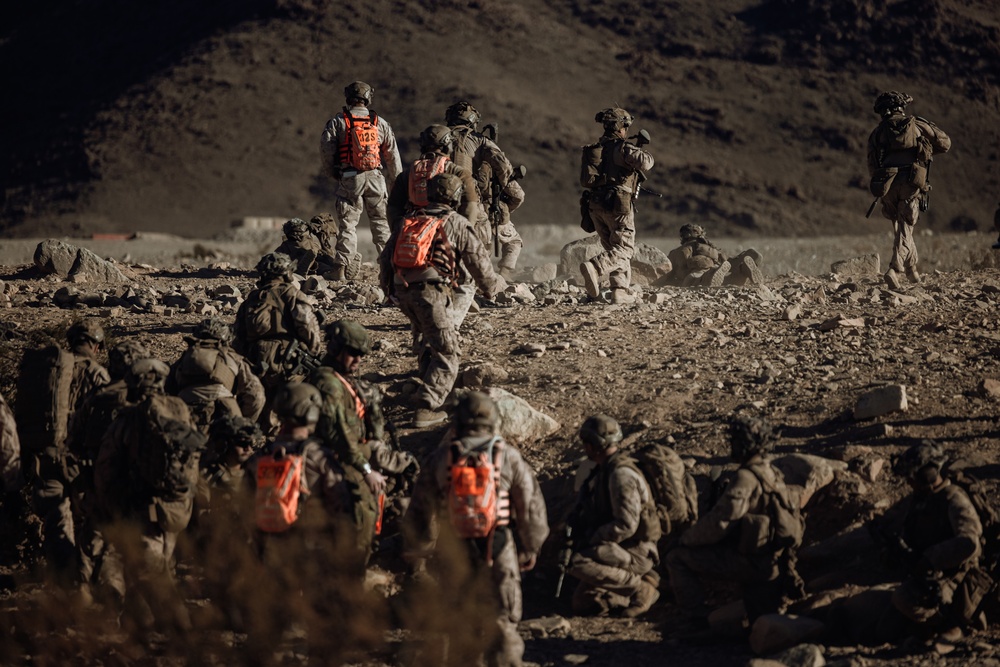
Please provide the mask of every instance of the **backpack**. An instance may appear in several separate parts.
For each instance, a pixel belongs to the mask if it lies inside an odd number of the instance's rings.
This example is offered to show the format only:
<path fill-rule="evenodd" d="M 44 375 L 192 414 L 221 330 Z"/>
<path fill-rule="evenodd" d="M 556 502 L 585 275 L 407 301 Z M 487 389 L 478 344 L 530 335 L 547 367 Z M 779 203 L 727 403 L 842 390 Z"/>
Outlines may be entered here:
<path fill-rule="evenodd" d="M 483 538 L 491 535 L 497 526 L 506 524 L 509 512 L 508 499 L 500 487 L 504 449 L 503 442 L 499 437 L 494 437 L 485 448 L 478 448 L 463 455 L 459 443 L 451 444 L 450 451 L 448 506 L 450 522 L 460 537 L 466 539 Z"/>
<path fill-rule="evenodd" d="M 477 148 L 470 145 L 474 142 L 468 138 L 473 131 L 471 127 L 460 127 L 452 127 L 451 130 L 454 141 L 451 157 L 452 161 L 464 168 L 471 174 L 475 175 L 476 171 L 474 167 L 474 156 Z"/>
<path fill-rule="evenodd" d="M 796 551 L 801 545 L 803 540 L 805 525 L 800 509 L 790 498 L 786 488 L 782 482 L 780 488 L 773 486 L 760 474 L 752 467 L 746 467 L 756 477 L 762 488 L 764 512 L 770 519 L 768 546 L 773 552 L 784 551 Z"/>
<path fill-rule="evenodd" d="M 194 343 L 184 352 L 178 364 L 176 379 L 181 388 L 193 385 L 218 384 L 231 390 L 236 380 L 236 374 L 228 364 L 225 356 L 217 346 Z"/>
<path fill-rule="evenodd" d="M 650 488 L 660 522 L 663 536 L 669 536 L 696 521 L 698 517 L 698 494 L 694 477 L 674 449 L 662 443 L 653 443 L 642 448 L 632 455 Z"/>
<path fill-rule="evenodd" d="M 192 423 L 187 405 L 180 398 L 158 394 L 148 397 L 134 409 L 136 417 L 136 431 L 130 439 L 128 457 L 130 473 L 140 495 L 169 499 L 183 498 L 193 492 L 198 484 L 200 454 L 206 443 L 206 437 L 197 431 Z"/>
<path fill-rule="evenodd" d="M 345 107 L 343 116 L 346 124 L 346 135 L 345 140 L 341 147 L 341 163 L 347 165 L 359 171 L 370 171 L 381 167 L 379 131 L 377 127 L 378 115 L 371 111 L 368 117 L 354 117 Z"/>
<path fill-rule="evenodd" d="M 582 147 L 582 157 L 580 182 L 582 187 L 587 188 L 593 188 L 597 186 L 601 183 L 601 173 L 600 166 L 602 161 L 603 149 L 603 144 L 599 142 Z"/>
<path fill-rule="evenodd" d="M 405 269 L 421 269 L 434 268 L 445 279 L 452 280 L 456 273 L 456 261 L 453 248 L 444 230 L 446 216 L 438 217 L 431 215 L 419 214 L 405 217 L 393 250 L 392 263 L 398 272 Z"/>
<path fill-rule="evenodd" d="M 880 135 L 880 142 L 885 154 L 904 151 L 917 147 L 920 134 L 915 117 L 910 116 L 900 121 L 890 120 L 883 123 L 883 129 Z"/>
<path fill-rule="evenodd" d="M 408 196 L 410 203 L 415 207 L 419 208 L 426 207 L 429 203 L 427 192 L 428 183 L 433 177 L 443 173 L 449 160 L 448 156 L 437 156 L 433 158 L 420 159 L 414 162 L 409 173 Z"/>
<path fill-rule="evenodd" d="M 69 420 L 73 407 L 71 397 L 75 362 L 75 355 L 55 344 L 41 349 L 26 350 L 21 361 L 17 386 L 17 400 L 15 404 L 15 420 L 23 454 L 40 454 L 45 448 L 62 447 L 67 437 Z"/>
<path fill-rule="evenodd" d="M 303 472 L 304 460 L 302 454 L 289 454 L 281 448 L 278 452 L 262 456 L 258 459 L 257 466 L 255 504 L 255 516 L 257 529 L 267 533 L 285 533 L 298 520 L 303 503 L 299 500 L 308 493 L 303 489 L 304 476 Z"/>
<path fill-rule="evenodd" d="M 284 325 L 284 306 L 282 301 L 276 293 L 277 286 L 272 285 L 260 288 L 250 293 L 242 308 L 244 323 L 247 339 L 252 341 L 279 336 L 289 333 Z"/>

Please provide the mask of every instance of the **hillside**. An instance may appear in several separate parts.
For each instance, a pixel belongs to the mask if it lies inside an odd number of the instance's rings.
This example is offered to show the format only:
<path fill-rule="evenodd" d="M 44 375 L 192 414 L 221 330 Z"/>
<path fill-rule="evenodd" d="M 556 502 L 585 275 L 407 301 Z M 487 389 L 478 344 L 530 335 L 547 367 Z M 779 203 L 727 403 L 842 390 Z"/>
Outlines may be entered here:
<path fill-rule="evenodd" d="M 600 133 L 592 114 L 616 101 L 628 107 L 653 137 L 651 149 L 658 161 L 646 185 L 665 196 L 639 201 L 639 225 L 649 234 L 672 234 L 687 220 L 707 224 L 717 236 L 783 236 L 870 232 L 863 145 L 876 120 L 870 104 L 880 89 L 904 89 L 916 98 L 911 110 L 932 119 L 953 136 L 954 149 L 934 166 L 932 208 L 923 220 L 934 230 L 988 228 L 1000 187 L 1000 19 L 991 0 L 722 0 L 718 2 L 627 0 L 591 4 L 577 0 L 372 1 L 331 4 L 310 0 L 91 2 L 48 1 L 0 8 L 0 74 L 9 93 L 0 104 L 0 121 L 6 129 L 0 167 L 3 187 L 0 228 L 8 236 L 154 230 L 209 237 L 245 215 L 306 216 L 331 208 L 330 184 L 319 176 L 317 138 L 326 119 L 341 107 L 343 85 L 360 78 L 376 87 L 375 108 L 393 123 L 405 160 L 415 157 L 415 136 L 456 99 L 469 98 L 500 130 L 500 142 L 513 161 L 528 165 L 527 199 L 517 222 L 576 224 L 578 147 Z"/>

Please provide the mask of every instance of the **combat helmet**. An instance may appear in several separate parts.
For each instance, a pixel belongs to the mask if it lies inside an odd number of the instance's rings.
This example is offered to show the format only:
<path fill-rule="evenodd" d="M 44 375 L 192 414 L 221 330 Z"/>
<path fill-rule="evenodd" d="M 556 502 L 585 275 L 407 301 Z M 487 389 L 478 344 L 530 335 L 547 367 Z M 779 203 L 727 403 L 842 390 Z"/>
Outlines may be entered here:
<path fill-rule="evenodd" d="M 165 384 L 171 369 L 164 362 L 154 358 L 145 358 L 137 361 L 132 364 L 124 377 L 130 393 L 145 396 L 164 393 Z"/>
<path fill-rule="evenodd" d="M 244 456 L 260 449 L 265 443 L 266 439 L 258 423 L 239 415 L 226 414 L 213 421 L 209 429 L 209 433 L 212 443 L 218 446 L 221 451 L 216 454 L 222 454 L 228 451 L 233 451 L 237 448 L 244 450 Z"/>
<path fill-rule="evenodd" d="M 297 218 L 293 218 L 284 223 L 282 229 L 284 235 L 288 240 L 299 241 L 305 238 L 309 233 L 309 225 L 304 220 Z"/>
<path fill-rule="evenodd" d="M 274 399 L 273 408 L 280 420 L 298 426 L 306 426 L 315 424 L 319 421 L 322 403 L 322 398 L 318 389 L 311 384 L 300 382 L 291 382 L 279 387 Z"/>
<path fill-rule="evenodd" d="M 730 451 L 732 460 L 739 462 L 745 462 L 755 455 L 765 453 L 772 450 L 774 436 L 773 429 L 764 419 L 741 415 L 733 418 L 729 424 Z"/>
<path fill-rule="evenodd" d="M 85 318 L 70 326 L 66 334 L 67 341 L 72 347 L 84 343 L 102 344 L 105 339 L 105 332 L 96 319 L 92 318 Z"/>
<path fill-rule="evenodd" d="M 467 433 L 471 431 L 484 429 L 492 431 L 496 428 L 499 420 L 499 413 L 495 401 L 485 393 L 477 391 L 471 391 L 458 398 L 455 413 L 455 422 L 457 430 L 461 433 Z"/>
<path fill-rule="evenodd" d="M 454 208 L 461 201 L 463 190 L 463 185 L 460 178 L 452 174 L 447 173 L 443 173 L 433 177 L 428 183 L 427 192 L 427 197 L 429 202 L 445 204 Z"/>
<path fill-rule="evenodd" d="M 446 155 L 450 154 L 454 142 L 454 138 L 449 127 L 438 124 L 434 124 L 429 126 L 422 131 L 419 139 L 420 149 L 421 153 L 436 152 Z"/>
<path fill-rule="evenodd" d="M 371 348 L 370 336 L 364 326 L 354 320 L 346 319 L 341 319 L 334 322 L 327 328 L 328 344 L 328 352 L 333 355 L 338 354 L 343 348 L 348 348 L 362 355 L 370 354 Z"/>
<path fill-rule="evenodd" d="M 632 123 L 634 118 L 629 112 L 622 108 L 616 106 L 602 110 L 595 115 L 595 121 L 603 124 L 606 129 L 618 130 L 624 128 L 628 128 Z"/>
<path fill-rule="evenodd" d="M 689 223 L 684 225 L 680 229 L 680 238 L 682 242 L 694 239 L 705 237 L 705 231 L 702 226 Z"/>
<path fill-rule="evenodd" d="M 293 264 L 290 256 L 284 253 L 272 252 L 263 256 L 256 266 L 256 269 L 262 278 L 267 278 L 290 275 L 293 268 Z"/>
<path fill-rule="evenodd" d="M 203 340 L 216 340 L 227 344 L 232 341 L 234 333 L 231 326 L 225 321 L 218 317 L 210 317 L 202 320 L 196 325 L 193 334 L 195 338 Z"/>
<path fill-rule="evenodd" d="M 345 98 L 348 103 L 359 101 L 363 102 L 366 107 L 370 105 L 373 98 L 374 90 L 372 86 L 362 81 L 355 81 L 347 86 L 344 90 Z"/>
<path fill-rule="evenodd" d="M 883 116 L 894 110 L 900 110 L 913 101 L 913 98 L 907 94 L 895 91 L 887 91 L 880 94 L 876 99 L 873 108 L 876 113 Z"/>
<path fill-rule="evenodd" d="M 940 445 L 929 439 L 923 439 L 917 444 L 906 450 L 896 461 L 894 465 L 894 471 L 901 476 L 911 479 L 915 479 L 921 471 L 931 465 L 939 475 L 947 462 L 947 458 L 943 449 Z"/>
<path fill-rule="evenodd" d="M 449 106 L 445 113 L 445 121 L 449 126 L 466 125 L 475 128 L 481 119 L 479 112 L 467 101 L 461 100 Z"/>
<path fill-rule="evenodd" d="M 149 353 L 145 346 L 134 340 L 125 340 L 114 345 L 108 352 L 108 370 L 109 374 L 113 380 L 117 380 L 124 379 L 131 365 L 141 359 L 149 358 Z"/>
<path fill-rule="evenodd" d="M 599 414 L 588 417 L 582 424 L 578 435 L 582 441 L 590 445 L 607 449 L 621 441 L 623 437 L 621 426 L 615 419 L 605 414 Z"/>

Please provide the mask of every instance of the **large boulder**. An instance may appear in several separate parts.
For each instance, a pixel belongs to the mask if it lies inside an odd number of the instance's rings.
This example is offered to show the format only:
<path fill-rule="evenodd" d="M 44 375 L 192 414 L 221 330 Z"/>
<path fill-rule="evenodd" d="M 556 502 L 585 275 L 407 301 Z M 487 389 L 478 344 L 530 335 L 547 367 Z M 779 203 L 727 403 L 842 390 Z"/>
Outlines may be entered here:
<path fill-rule="evenodd" d="M 843 260 L 832 263 L 830 272 L 843 276 L 857 277 L 866 276 L 874 276 L 880 274 L 880 257 L 878 253 L 874 253 Z"/>
<path fill-rule="evenodd" d="M 123 284 L 131 282 L 118 267 L 85 248 L 81 248 L 65 242 L 53 239 L 40 242 L 34 253 L 34 263 L 44 273 L 57 275 L 61 277 L 96 282 Z"/>
<path fill-rule="evenodd" d="M 782 471 L 786 484 L 790 486 L 790 491 L 799 492 L 799 506 L 803 508 L 817 491 L 834 481 L 836 471 L 845 471 L 849 468 L 847 463 L 809 454 L 793 453 L 772 460 L 773 465 Z"/>
<path fill-rule="evenodd" d="M 535 440 L 540 440 L 556 432 L 561 428 L 561 424 L 549 416 L 535 409 L 525 400 L 509 392 L 497 387 L 486 387 L 481 390 L 490 396 L 497 404 L 500 420 L 500 433 L 504 438 L 513 442 Z M 456 390 L 456 393 L 461 394 L 463 390 Z"/>

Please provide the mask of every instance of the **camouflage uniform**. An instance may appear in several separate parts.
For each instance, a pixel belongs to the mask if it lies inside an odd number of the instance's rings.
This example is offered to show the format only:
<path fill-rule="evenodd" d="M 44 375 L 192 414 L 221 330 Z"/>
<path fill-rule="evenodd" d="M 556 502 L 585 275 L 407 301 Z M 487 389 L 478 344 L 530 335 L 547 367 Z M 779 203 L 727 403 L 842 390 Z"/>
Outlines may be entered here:
<path fill-rule="evenodd" d="M 503 189 L 500 195 L 499 209 L 502 217 L 502 222 L 497 229 L 501 251 L 501 255 L 498 265 L 500 273 L 506 278 L 512 276 L 523 247 L 523 241 L 511 220 L 510 214 L 524 203 L 525 195 L 523 189 L 517 180 L 511 179 Z"/>
<path fill-rule="evenodd" d="M 338 182 L 336 209 L 338 219 L 339 235 L 337 240 L 335 262 L 338 270 L 345 271 L 354 258 L 357 247 L 356 230 L 362 211 L 367 212 L 377 253 L 381 254 L 390 234 L 389 224 L 386 215 L 387 183 L 394 183 L 402 168 L 395 138 L 391 126 L 381 115 L 377 115 L 377 126 L 382 170 L 359 171 L 350 164 L 342 162 L 342 150 L 347 140 L 347 125 L 344 114 L 357 118 L 368 118 L 371 114 L 367 106 L 371 97 L 371 88 L 364 84 L 369 91 L 367 101 L 362 99 L 352 99 L 352 84 L 345 92 L 348 96 L 348 104 L 354 104 L 328 121 L 321 137 L 320 150 L 324 173 Z"/>
<path fill-rule="evenodd" d="M 909 96 L 892 91 L 880 95 L 875 104 L 875 112 L 882 116 L 882 121 L 868 137 L 867 164 L 872 183 L 873 194 L 881 194 L 876 182 L 887 182 L 887 171 L 895 174 L 881 198 L 883 216 L 893 223 L 895 236 L 893 250 L 885 280 L 891 288 L 899 289 L 898 274 L 903 272 L 913 282 L 919 282 L 918 256 L 913 237 L 913 229 L 919 216 L 921 196 L 928 190 L 927 172 L 934 154 L 947 152 L 951 146 L 951 139 L 931 122 L 921 118 L 906 115 L 902 109 L 912 100 Z"/>
<path fill-rule="evenodd" d="M 295 267 L 295 273 L 302 276 L 306 276 L 316 273 L 323 273 L 333 268 L 330 264 L 320 263 L 324 255 L 321 241 L 311 230 L 309 224 L 297 217 L 286 222 L 283 227 L 284 240 L 273 252 L 284 253 L 291 258 Z"/>
<path fill-rule="evenodd" d="M 264 257 L 257 266 L 262 275 L 257 288 L 249 293 L 237 313 L 234 328 L 234 349 L 247 358 L 256 373 L 263 381 L 265 389 L 270 392 L 280 383 L 287 380 L 286 374 L 291 370 L 285 358 L 294 342 L 316 357 L 320 353 L 322 336 L 314 309 L 315 301 L 296 287 L 290 279 L 290 260 L 285 254 L 273 253 Z"/>
<path fill-rule="evenodd" d="M 521 568 L 531 569 L 549 532 L 545 502 L 533 470 L 517 449 L 493 434 L 497 424 L 496 406 L 488 396 L 474 392 L 459 400 L 456 412 L 456 440 L 443 444 L 431 454 L 417 481 L 410 506 L 404 518 L 405 556 L 419 574 L 426 569 L 435 573 L 439 580 L 427 593 L 441 596 L 450 614 L 467 618 L 478 617 L 485 605 L 499 604 L 499 613 L 495 621 L 500 634 L 493 645 L 486 648 L 488 665 L 502 667 L 522 665 L 524 643 L 516 629 L 522 615 Z M 460 539 L 450 527 L 448 503 L 451 486 L 450 466 L 452 447 L 457 448 L 461 455 L 484 450 L 492 442 L 503 449 L 500 477 L 500 491 L 509 497 L 509 514 L 513 524 L 499 524 L 489 538 Z M 476 640 L 476 628 L 455 627 L 453 631 L 470 635 Z M 451 655 L 452 664 L 474 664 L 475 656 L 470 654 L 468 662 L 460 661 L 459 656 Z M 451 644 L 456 652 L 468 647 L 467 641 L 453 640 Z M 473 652 L 483 652 L 482 644 L 472 647 Z M 516 526 L 516 542 L 510 525 Z"/>
<path fill-rule="evenodd" d="M 903 454 L 897 463 L 896 471 L 910 479 L 914 491 L 909 500 L 899 533 L 908 552 L 901 555 L 910 566 L 910 575 L 893 593 L 892 600 L 894 608 L 924 631 L 968 626 L 978 612 L 979 604 L 993 583 L 980 565 L 982 551 L 983 527 L 978 512 L 965 491 L 941 475 L 945 461 L 942 449 L 931 441 L 923 441 Z"/>
<path fill-rule="evenodd" d="M 254 374 L 248 361 L 229 347 L 230 328 L 219 320 L 206 320 L 199 325 L 194 336 L 185 337 L 189 347 L 172 366 L 168 389 L 188 404 L 195 422 L 200 431 L 207 434 L 213 420 L 225 414 L 242 416 L 254 420 L 260 416 L 266 401 L 264 388 L 260 380 Z"/>
<path fill-rule="evenodd" d="M 720 579 L 737 582 L 742 585 L 744 602 L 751 623 L 761 614 L 777 612 L 783 592 L 778 565 L 785 553 L 772 547 L 768 530 L 770 519 L 761 480 L 788 500 L 788 493 L 781 472 L 772 465 L 764 453 L 770 444 L 765 439 L 739 454 L 735 442 L 733 459 L 741 462 L 741 466 L 712 509 L 696 521 L 680 538 L 680 546 L 666 554 L 666 563 L 677 604 L 687 613 L 697 617 L 706 617 L 708 612 L 699 578 Z"/>
<path fill-rule="evenodd" d="M 444 276 L 435 268 L 394 270 L 392 256 L 398 234 L 398 230 L 390 240 L 381 263 L 381 283 L 388 293 L 395 293 L 401 310 L 410 320 L 414 328 L 422 337 L 424 347 L 420 352 L 420 367 L 421 383 L 414 400 L 416 407 L 434 410 L 441 406 L 452 389 L 457 377 L 461 351 L 452 311 L 454 293 L 450 282 L 451 276 Z M 447 216 L 442 226 L 455 258 L 455 267 L 463 267 L 469 271 L 478 286 L 491 298 L 506 287 L 506 282 L 494 272 L 486 249 L 476 236 L 469 221 L 445 204 L 435 202 L 424 210 L 427 215 Z M 443 175 L 435 179 L 454 177 Z"/>
<path fill-rule="evenodd" d="M 671 265 L 671 270 L 666 277 L 668 284 L 679 286 L 709 286 L 759 284 L 763 284 L 763 276 L 758 267 L 761 261 L 761 255 L 756 250 L 750 249 L 731 259 L 724 253 L 707 240 L 701 227 L 696 225 L 684 225 L 681 230 L 681 246 L 672 250 L 668 255 Z"/>
<path fill-rule="evenodd" d="M 610 109 L 598 114 L 598 120 L 604 124 L 605 131 L 598 141 L 602 152 L 598 180 L 590 188 L 589 213 L 604 251 L 600 254 L 584 263 L 580 270 L 596 272 L 598 284 L 602 275 L 609 274 L 612 290 L 627 290 L 631 283 L 631 259 L 634 253 L 635 239 L 634 198 L 645 172 L 652 168 L 655 160 L 647 151 L 625 138 L 625 129 L 632 123 L 632 116 L 622 109 Z"/>

